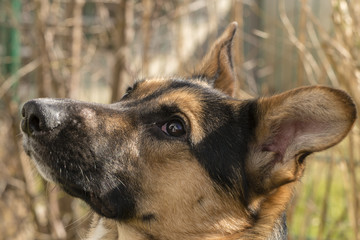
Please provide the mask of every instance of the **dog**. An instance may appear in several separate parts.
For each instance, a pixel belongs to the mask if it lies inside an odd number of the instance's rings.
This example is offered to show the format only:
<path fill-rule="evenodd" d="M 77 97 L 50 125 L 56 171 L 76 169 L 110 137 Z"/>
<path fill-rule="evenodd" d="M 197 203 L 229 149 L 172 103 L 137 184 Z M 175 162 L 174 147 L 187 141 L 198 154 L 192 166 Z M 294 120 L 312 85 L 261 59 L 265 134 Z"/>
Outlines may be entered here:
<path fill-rule="evenodd" d="M 34 161 L 40 173 L 44 178 L 57 184 L 67 193 L 86 202 L 96 214 L 87 239 L 178 240 L 195 240 L 286 239 L 286 209 L 292 197 L 294 187 L 304 172 L 306 158 L 309 154 L 329 148 L 340 142 L 350 130 L 356 118 L 356 108 L 351 98 L 343 91 L 323 86 L 302 87 L 269 97 L 241 100 L 233 98 L 235 78 L 232 47 L 237 27 L 235 22 L 230 24 L 214 44 L 201 63 L 190 76 L 167 78 L 149 78 L 138 80 L 126 93 L 120 101 L 110 104 L 97 104 L 65 99 L 34 99 L 23 104 L 21 127 L 25 151 Z"/>

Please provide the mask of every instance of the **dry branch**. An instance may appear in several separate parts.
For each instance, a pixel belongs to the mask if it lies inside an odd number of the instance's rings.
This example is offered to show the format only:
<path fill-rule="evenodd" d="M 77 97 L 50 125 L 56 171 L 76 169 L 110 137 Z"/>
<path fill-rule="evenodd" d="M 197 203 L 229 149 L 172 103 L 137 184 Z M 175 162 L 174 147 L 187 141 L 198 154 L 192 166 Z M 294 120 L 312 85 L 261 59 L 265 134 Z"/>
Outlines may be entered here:
<path fill-rule="evenodd" d="M 112 87 L 111 102 L 114 102 L 118 100 L 122 91 L 122 82 L 124 82 L 124 76 L 126 65 L 126 60 L 127 32 L 127 28 L 128 22 L 127 15 L 129 0 L 121 0 L 117 7 L 118 9 L 118 14 L 116 18 L 115 28 L 114 33 L 115 41 L 114 46 L 115 44 L 115 63 L 113 68 L 112 83 Z"/>
<path fill-rule="evenodd" d="M 324 239 L 325 231 L 325 226 L 327 219 L 328 214 L 329 200 L 331 196 L 330 194 L 333 176 L 333 167 L 335 163 L 333 162 L 335 162 L 333 157 L 330 157 L 331 159 L 328 165 L 328 167 L 326 177 L 325 193 L 323 199 L 322 203 L 321 216 L 319 228 L 318 232 L 317 239 L 318 240 Z"/>
<path fill-rule="evenodd" d="M 296 47 L 300 54 L 304 56 L 304 61 L 302 61 L 304 65 L 304 68 L 306 72 L 308 80 L 311 84 L 317 84 L 317 80 L 320 72 L 320 70 L 316 61 L 304 44 L 296 37 L 296 34 L 294 28 L 291 23 L 286 14 L 285 8 L 285 4 L 284 0 L 279 0 L 279 6 L 280 18 L 288 34 L 289 39 L 294 45 Z"/>
<path fill-rule="evenodd" d="M 350 193 L 352 206 L 353 210 L 352 215 L 354 227 L 354 232 L 355 238 L 356 240 L 360 239 L 359 224 L 359 220 L 358 216 L 359 210 L 359 204 L 357 186 L 358 188 L 357 175 L 356 169 L 355 167 L 354 146 L 354 137 L 352 131 L 349 136 L 349 158 L 348 169 L 349 173 L 351 190 Z"/>
<path fill-rule="evenodd" d="M 38 59 L 36 59 L 32 61 L 19 69 L 16 74 L 11 76 L 8 78 L 1 84 L 0 89 L 0 98 L 1 100 L 4 96 L 15 83 L 21 78 L 33 71 L 39 66 L 40 62 Z"/>
<path fill-rule="evenodd" d="M 298 36 L 299 42 L 303 45 L 305 45 L 306 39 L 306 28 L 307 18 L 306 13 L 303 6 L 305 6 L 308 4 L 308 0 L 301 0 L 301 5 L 302 7 L 300 11 L 299 30 Z M 304 55 L 302 51 L 300 51 L 299 54 L 299 59 L 297 69 L 298 77 L 297 75 L 298 80 L 297 85 L 299 86 L 303 85 L 304 73 L 302 64 L 304 61 L 305 56 Z"/>
<path fill-rule="evenodd" d="M 313 45 L 314 49 L 317 51 L 319 58 L 319 64 L 322 65 L 325 70 L 326 75 L 327 75 L 332 85 L 333 86 L 338 88 L 340 85 L 333 69 L 324 52 L 319 39 L 318 38 L 314 27 L 312 23 L 308 21 L 307 26 L 307 30 L 309 37 L 310 40 Z M 325 84 L 324 82 L 321 84 Z"/>
<path fill-rule="evenodd" d="M 149 73 L 149 57 L 150 45 L 152 33 L 152 28 L 151 23 L 153 10 L 154 8 L 154 4 L 152 0 L 142 0 L 143 9 L 142 28 L 142 32 L 143 52 L 142 50 L 143 55 L 142 62 L 142 70 L 144 75 L 148 75 Z"/>
<path fill-rule="evenodd" d="M 45 97 L 50 95 L 49 91 L 51 90 L 51 68 L 50 64 L 49 57 L 46 46 L 47 46 L 46 37 L 46 21 L 48 14 L 49 4 L 47 0 L 38 0 L 35 2 L 38 10 L 36 16 L 36 26 L 37 32 L 36 36 L 38 44 L 38 50 L 37 55 L 38 53 L 41 63 L 39 69 L 40 73 L 37 79 L 38 93 L 38 97 Z"/>
<path fill-rule="evenodd" d="M 72 19 L 73 23 L 71 34 L 72 35 L 71 56 L 70 79 L 70 85 L 68 90 L 67 97 L 72 97 L 72 98 L 76 97 L 80 81 L 81 54 L 82 44 L 82 10 L 86 0 L 72 0 L 71 5 L 72 5 L 73 13 Z"/>

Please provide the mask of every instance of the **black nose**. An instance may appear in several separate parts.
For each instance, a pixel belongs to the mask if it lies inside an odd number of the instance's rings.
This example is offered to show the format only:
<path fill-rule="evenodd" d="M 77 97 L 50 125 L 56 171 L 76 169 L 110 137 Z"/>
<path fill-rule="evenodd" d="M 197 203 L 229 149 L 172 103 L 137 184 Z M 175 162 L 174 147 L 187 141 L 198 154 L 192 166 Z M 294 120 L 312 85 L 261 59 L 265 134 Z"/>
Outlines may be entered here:
<path fill-rule="evenodd" d="M 35 99 L 25 103 L 22 109 L 22 116 L 23 118 L 21 124 L 21 128 L 24 133 L 31 135 L 41 133 L 45 133 L 61 125 L 64 118 L 64 114 L 57 100 L 49 99 Z"/>

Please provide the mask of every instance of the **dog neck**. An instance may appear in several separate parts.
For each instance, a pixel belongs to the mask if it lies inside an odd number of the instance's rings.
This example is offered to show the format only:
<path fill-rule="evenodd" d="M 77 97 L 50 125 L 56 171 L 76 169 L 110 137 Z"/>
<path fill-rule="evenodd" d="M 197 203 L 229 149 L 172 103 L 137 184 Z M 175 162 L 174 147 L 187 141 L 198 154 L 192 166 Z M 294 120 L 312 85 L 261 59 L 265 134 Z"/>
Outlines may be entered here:
<path fill-rule="evenodd" d="M 89 235 L 88 240 L 119 240 L 128 239 L 137 240 L 164 239 L 211 240 L 237 240 L 250 239 L 261 240 L 265 239 L 270 240 L 283 240 L 287 239 L 286 213 L 286 207 L 292 196 L 292 189 L 295 185 L 291 183 L 281 187 L 266 198 L 259 202 L 257 207 L 259 210 L 255 221 L 247 220 L 240 212 L 236 213 L 227 210 L 219 217 L 208 217 L 209 222 L 202 222 L 198 224 L 202 226 L 195 231 L 179 233 L 176 229 L 175 234 L 171 229 L 171 221 L 161 225 L 155 226 L 150 223 L 147 227 L 143 224 L 136 220 L 120 222 L 95 215 Z M 208 229 L 204 226 L 213 226 Z"/>
<path fill-rule="evenodd" d="M 136 240 L 144 240 L 157 239 L 150 235 L 137 230 L 128 224 L 116 222 L 116 221 L 100 217 L 97 215 L 95 215 L 93 221 L 91 229 L 87 238 L 87 240 L 129 240 L 127 239 Z M 276 221 L 273 231 L 270 237 L 267 238 L 267 240 L 283 240 L 287 239 L 287 234 L 286 215 L 284 212 L 281 217 Z M 199 239 L 216 240 L 234 240 L 247 239 L 247 236 L 241 236 L 237 233 L 233 235 L 214 234 L 214 235 L 209 234 L 207 237 L 202 236 L 200 237 L 196 236 L 187 238 L 188 239 L 201 240 Z"/>
<path fill-rule="evenodd" d="M 271 236 L 271 237 L 268 238 L 268 240 L 286 240 L 287 238 L 287 230 L 286 217 L 286 213 L 284 212 L 281 218 L 278 219 L 275 224 L 274 230 Z"/>

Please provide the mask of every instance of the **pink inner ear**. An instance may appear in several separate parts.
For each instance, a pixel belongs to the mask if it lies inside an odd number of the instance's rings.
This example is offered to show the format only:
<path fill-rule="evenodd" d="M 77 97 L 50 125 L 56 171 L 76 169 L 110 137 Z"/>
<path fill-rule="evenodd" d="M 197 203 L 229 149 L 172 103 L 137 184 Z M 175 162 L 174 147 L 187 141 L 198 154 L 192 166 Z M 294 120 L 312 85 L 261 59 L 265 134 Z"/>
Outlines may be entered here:
<path fill-rule="evenodd" d="M 291 144 L 296 143 L 297 138 L 308 133 L 311 131 L 316 131 L 319 124 L 299 121 L 293 120 L 295 121 L 287 121 L 281 124 L 277 131 L 274 132 L 274 136 L 272 136 L 264 143 L 262 147 L 262 151 L 271 152 L 275 152 L 275 157 L 274 162 L 283 162 L 283 158 L 287 149 Z"/>

